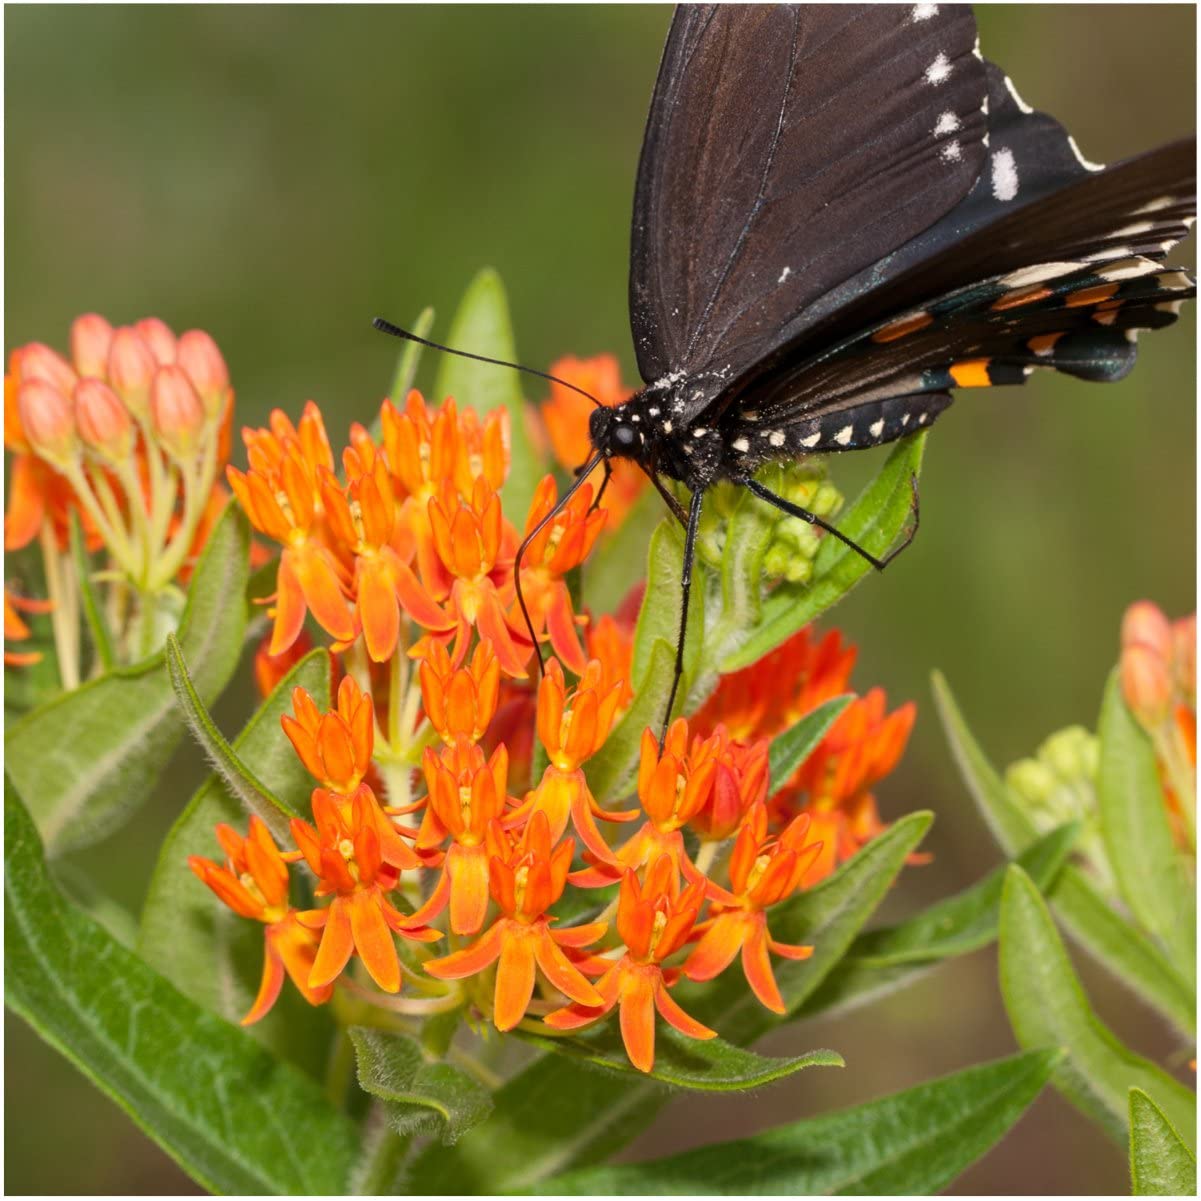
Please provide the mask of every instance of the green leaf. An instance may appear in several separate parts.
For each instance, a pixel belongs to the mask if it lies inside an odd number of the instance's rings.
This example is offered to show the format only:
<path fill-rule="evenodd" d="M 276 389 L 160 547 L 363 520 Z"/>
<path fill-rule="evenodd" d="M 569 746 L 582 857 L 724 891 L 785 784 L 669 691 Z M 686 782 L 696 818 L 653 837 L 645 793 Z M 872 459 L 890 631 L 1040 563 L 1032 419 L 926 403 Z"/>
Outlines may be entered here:
<path fill-rule="evenodd" d="M 1039 890 L 1019 866 L 1009 867 L 1001 902 L 999 950 L 1001 987 L 1006 1008 L 1019 1044 L 1026 1048 L 1062 1046 L 1069 1056 L 1055 1074 L 1055 1084 L 1068 1100 L 1098 1122 L 1119 1142 L 1125 1144 L 1129 1088 L 1138 1087 L 1160 1098 L 1169 1120 L 1189 1138 L 1195 1137 L 1195 1095 L 1152 1063 L 1125 1047 L 1093 1013 Z"/>
<path fill-rule="evenodd" d="M 1196 951 L 1196 900 L 1169 825 L 1166 803 L 1151 740 L 1131 715 L 1123 699 L 1116 669 L 1107 681 L 1099 723 L 1100 756 L 1097 791 L 1106 854 L 1126 904 L 1140 925 L 1159 941 L 1183 977 L 1195 987 Z"/>
<path fill-rule="evenodd" d="M 222 854 L 213 830 L 222 821 L 244 830 L 248 812 L 222 776 L 213 774 L 197 791 L 162 843 L 141 916 L 138 951 L 147 962 L 193 1000 L 230 1021 L 238 1022 L 251 1006 L 258 989 L 263 960 L 263 935 L 261 924 L 241 918 L 224 905 L 187 869 L 188 856 L 199 855 L 220 860 Z M 313 783 L 282 730 L 279 718 L 291 709 L 291 689 L 303 686 L 323 709 L 328 707 L 330 671 L 327 651 L 315 649 L 295 666 L 254 714 L 232 745 L 239 757 L 254 763 L 263 782 L 295 808 L 304 808 Z M 294 1058 L 307 1068 L 317 1069 L 323 1056 L 330 1022 L 325 1010 L 311 1008 L 290 986 L 285 986 L 272 1012 L 251 1031 L 283 1056 Z"/>
<path fill-rule="evenodd" d="M 927 1195 L 941 1191 L 1005 1135 L 1043 1087 L 1058 1058 L 1055 1051 L 1039 1051 L 986 1064 L 841 1112 L 781 1126 L 747 1139 L 701 1146 L 660 1160 L 594 1168 L 542 1181 L 539 1193 L 598 1196 L 720 1194 L 800 1196 L 860 1194 Z"/>
<path fill-rule="evenodd" d="M 70 514 L 70 550 L 79 586 L 82 611 L 89 631 L 97 661 L 104 672 L 112 669 L 116 662 L 110 629 L 92 579 L 93 568 L 85 547 L 78 514 L 73 509 Z"/>
<path fill-rule="evenodd" d="M 406 340 L 399 354 L 397 366 L 388 395 L 398 408 L 404 405 L 409 391 L 413 388 L 424 348 L 418 343 Z M 409 330 L 419 338 L 428 338 L 433 327 L 435 314 L 432 307 L 427 306 L 420 313 Z"/>
<path fill-rule="evenodd" d="M 1160 949 L 1112 909 L 1085 874 L 1070 863 L 1059 874 L 1048 896 L 1071 935 L 1110 971 L 1190 1035 L 1195 1029 L 1195 1001 L 1192 989 Z M 969 730 L 942 675 L 935 673 L 932 682 L 936 703 L 954 757 L 972 797 L 1003 850 L 1012 857 L 1027 849 L 1037 838 L 1037 829 L 1016 803 Z"/>
<path fill-rule="evenodd" d="M 773 739 L 769 753 L 770 780 L 773 791 L 783 786 L 809 757 L 835 722 L 855 698 L 851 695 L 843 695 L 831 699 L 818 706 Z"/>
<path fill-rule="evenodd" d="M 184 733 L 161 652 L 135 666 L 107 673 L 33 711 L 11 725 L 5 735 L 6 767 L 22 797 L 26 798 L 50 856 L 89 845 L 118 827 L 147 797 Z M 207 704 L 217 697 L 232 674 L 240 656 L 247 612 L 243 603 L 248 573 L 249 528 L 232 501 L 212 532 L 192 580 L 178 635 L 188 661 L 198 665 L 194 684 Z"/>
<path fill-rule="evenodd" d="M 618 1027 L 607 1023 L 593 1034 L 575 1038 L 545 1037 L 518 1030 L 523 1039 L 551 1052 L 579 1059 L 596 1067 L 641 1079 L 649 1078 L 673 1087 L 705 1092 L 745 1091 L 770 1084 L 811 1066 L 846 1066 L 841 1056 L 830 1050 L 817 1050 L 798 1056 L 779 1058 L 766 1057 L 726 1042 L 720 1038 L 701 1040 L 688 1038 L 660 1022 L 656 1034 L 654 1066 L 649 1073 L 642 1073 L 629 1062 Z"/>
<path fill-rule="evenodd" d="M 167 636 L 166 659 L 171 682 L 182 713 L 191 731 L 231 793 L 238 797 L 248 812 L 257 814 L 268 826 L 278 841 L 288 833 L 288 818 L 301 816 L 300 812 L 275 795 L 240 757 L 217 728 L 194 686 L 178 642 L 172 634 Z"/>
<path fill-rule="evenodd" d="M 293 1067 L 277 1060 L 245 1033 L 201 1009 L 59 895 L 48 877 L 36 830 L 15 792 L 5 789 L 5 980 L 7 1004 L 107 1094 L 203 1187 L 213 1192 L 240 1194 L 343 1193 L 357 1138 L 351 1122 L 330 1106 L 319 1086 Z"/>
<path fill-rule="evenodd" d="M 844 957 L 802 1007 L 803 1017 L 825 1011 L 850 1008 L 908 983 L 937 964 L 988 945 L 997 937 L 1000 898 L 1007 865 L 1003 865 L 983 880 L 960 893 L 936 903 L 899 924 L 859 934 Z M 1045 892 L 1062 868 L 1080 827 L 1075 822 L 1050 832 L 1016 859 Z"/>
<path fill-rule="evenodd" d="M 724 674 L 754 663 L 834 604 L 872 569 L 863 557 L 835 538 L 826 536 L 818 553 L 813 578 L 808 584 L 781 584 L 763 600 L 760 622 L 744 643 L 724 658 L 718 669 Z M 838 523 L 839 531 L 876 557 L 883 556 L 903 532 L 910 517 L 913 496 L 911 480 L 919 475 L 926 436 L 924 432 L 898 442 L 881 470 Z"/>
<path fill-rule="evenodd" d="M 364 1027 L 352 1027 L 349 1031 L 356 1053 L 359 1084 L 365 1091 L 382 1100 L 390 1126 L 401 1136 L 438 1135 L 444 1143 L 453 1143 L 465 1132 L 485 1119 L 492 1110 L 492 1097 L 480 1084 L 449 1064 L 427 1061 L 418 1043 L 409 1037 Z"/>
<path fill-rule="evenodd" d="M 1162 1111 L 1145 1092 L 1137 1088 L 1131 1088 L 1129 1094 L 1130 1154 L 1131 1187 L 1132 1195 L 1193 1196 L 1197 1193 L 1196 1159 Z"/>
<path fill-rule="evenodd" d="M 635 631 L 631 675 L 631 682 L 636 692 L 641 689 L 650 670 L 652 653 L 659 643 L 677 647 L 682 602 L 681 573 L 683 550 L 683 535 L 673 520 L 663 520 L 651 536 L 647 574 L 647 584 Z M 703 565 L 697 564 L 690 596 L 689 619 L 683 659 L 683 673 L 680 692 L 684 697 L 696 671 L 704 638 Z"/>
<path fill-rule="evenodd" d="M 590 788 L 600 802 L 611 804 L 628 794 L 636 775 L 643 732 L 649 728 L 657 733 L 661 726 L 674 674 L 675 647 L 660 640 L 652 646 L 649 664 L 641 687 L 622 718 L 617 722 L 602 748 L 586 765 L 585 769 Z"/>
<path fill-rule="evenodd" d="M 507 408 L 510 418 L 511 454 L 509 475 L 502 494 L 504 508 L 520 529 L 538 483 L 546 468 L 531 442 L 519 373 L 509 368 L 479 362 L 452 355 L 442 355 L 432 398 L 439 403 L 452 396 L 461 407 L 471 407 L 482 415 L 497 407 Z M 445 344 L 455 349 L 510 362 L 518 361 L 505 290 L 498 273 L 487 267 L 472 278 L 452 322 Z"/>
<path fill-rule="evenodd" d="M 897 821 L 822 882 L 770 911 L 770 933 L 779 942 L 812 944 L 815 952 L 803 961 L 773 959 L 773 970 L 789 1013 L 794 1015 L 838 963 L 888 891 L 907 858 L 923 838 L 934 816 L 927 812 L 916 812 Z M 780 1020 L 758 1002 L 735 966 L 703 987 L 681 985 L 677 994 L 686 1010 L 739 1045 L 751 1042 Z"/>

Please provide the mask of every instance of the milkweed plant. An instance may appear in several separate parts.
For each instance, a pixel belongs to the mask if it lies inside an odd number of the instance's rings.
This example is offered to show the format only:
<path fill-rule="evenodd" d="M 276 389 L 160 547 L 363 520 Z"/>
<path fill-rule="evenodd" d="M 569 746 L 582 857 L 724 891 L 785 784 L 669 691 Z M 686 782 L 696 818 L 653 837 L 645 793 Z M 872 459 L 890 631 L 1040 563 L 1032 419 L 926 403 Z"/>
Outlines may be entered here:
<path fill-rule="evenodd" d="M 1061 730 L 1003 773 L 991 767 L 940 676 L 934 690 L 955 762 L 1010 864 L 895 926 L 870 923 L 897 876 L 919 861 L 930 812 L 882 821 L 875 798 L 903 754 L 918 710 L 888 700 L 835 627 L 815 624 L 869 569 L 847 546 L 725 484 L 707 498 L 679 700 L 663 727 L 676 654 L 682 537 L 641 475 L 620 463 L 601 496 L 599 472 L 532 541 L 515 576 L 515 553 L 586 459 L 588 402 L 559 383 L 528 405 L 516 374 L 445 358 L 429 396 L 414 390 L 419 348 L 407 347 L 384 401 L 366 399 L 350 430 L 332 429 L 314 401 L 281 407 L 235 442 L 234 389 L 214 338 L 149 319 L 118 327 L 91 313 L 73 323 L 66 355 L 41 342 L 12 349 L 5 381 L 5 444 L 11 456 L 6 521 L 6 1002 L 123 1109 L 205 1189 L 234 1193 L 935 1192 L 1005 1135 L 1048 1082 L 1129 1151 L 1134 1192 L 1194 1191 L 1194 1095 L 1169 1070 L 1130 1051 L 1094 1014 L 1065 949 L 1065 933 L 1172 1024 L 1188 1059 L 1195 1023 L 1195 625 L 1140 601 L 1126 612 L 1097 727 Z M 1019 1052 L 860 1106 L 661 1159 L 611 1162 L 677 1090 L 748 1092 L 805 1069 L 843 1066 L 833 1049 L 771 1057 L 753 1049 L 763 1034 L 895 990 L 941 962 L 992 944 Z M 133 820 L 189 729 L 211 760 L 213 775 L 179 810 L 157 858 L 140 921 L 115 922 L 55 866 Z M 826 518 L 877 556 L 903 536 L 925 440 L 903 440 L 851 505 L 817 460 L 763 469 L 773 490 Z M 487 271 L 472 283 L 447 338 L 483 354 L 513 357 L 501 282 Z M 613 357 L 562 358 L 550 371 L 613 405 L 629 396 Z M 209 714 L 244 660 L 252 661 L 257 708 L 229 737 Z"/>

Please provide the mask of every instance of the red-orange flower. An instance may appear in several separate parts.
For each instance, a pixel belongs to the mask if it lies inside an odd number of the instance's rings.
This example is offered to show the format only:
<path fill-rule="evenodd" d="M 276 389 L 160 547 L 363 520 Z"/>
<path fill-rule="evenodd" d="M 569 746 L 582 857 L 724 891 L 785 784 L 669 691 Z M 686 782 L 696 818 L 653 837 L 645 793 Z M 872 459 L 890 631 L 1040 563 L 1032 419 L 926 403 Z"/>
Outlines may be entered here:
<path fill-rule="evenodd" d="M 704 896 L 705 884 L 700 879 L 681 892 L 677 870 L 670 856 L 661 856 L 651 864 L 641 885 L 634 871 L 627 871 L 622 879 L 616 925 L 628 951 L 595 984 L 603 1005 L 590 1007 L 575 1003 L 549 1014 L 544 1021 L 556 1029 L 569 1030 L 588 1025 L 619 1006 L 622 1037 L 632 1064 L 647 1073 L 654 1066 L 655 1010 L 676 1029 L 689 1037 L 704 1039 L 715 1037 L 715 1032 L 686 1014 L 667 992 L 679 977 L 678 969 L 663 969 L 662 962 L 681 948 L 691 936 Z"/>
<path fill-rule="evenodd" d="M 376 984 L 387 993 L 400 989 L 400 968 L 392 932 L 414 941 L 430 942 L 442 936 L 411 917 L 403 917 L 386 895 L 398 884 L 398 870 L 419 867 L 418 858 L 397 838 L 390 846 L 404 848 L 403 862 L 388 854 L 390 823 L 369 788 L 358 788 L 349 804 L 323 789 L 314 790 L 312 805 L 315 827 L 299 818 L 291 820 L 292 838 L 319 881 L 316 896 L 334 895 L 328 908 L 306 911 L 297 919 L 308 928 L 323 931 L 308 983 L 315 988 L 334 982 L 356 951 Z"/>
<path fill-rule="evenodd" d="M 32 635 L 31 629 L 21 616 L 21 612 L 34 613 L 48 613 L 53 607 L 52 602 L 19 596 L 5 587 L 3 594 L 4 599 L 3 620 L 3 635 L 5 643 L 27 641 Z M 40 652 L 28 652 L 12 651 L 5 649 L 3 655 L 4 664 L 11 666 L 26 666 L 38 662 L 42 657 Z"/>
<path fill-rule="evenodd" d="M 446 852 L 441 875 L 429 899 L 414 916 L 423 921 L 432 921 L 449 904 L 451 930 L 457 934 L 474 934 L 482 927 L 488 907 L 488 852 L 485 839 L 490 824 L 503 816 L 507 802 L 508 751 L 501 745 L 486 762 L 482 751 L 473 744 L 461 744 L 446 749 L 441 756 L 427 747 L 423 763 L 428 789 L 428 800 L 416 844 L 418 851 L 435 851 L 449 835 L 453 840 Z"/>
<path fill-rule="evenodd" d="M 769 951 L 794 960 L 810 957 L 813 947 L 779 943 L 771 937 L 764 910 L 788 898 L 801 886 L 805 873 L 821 850 L 821 844 L 809 840 L 810 818 L 805 814 L 796 817 L 778 837 L 769 836 L 766 807 L 756 803 L 739 832 L 729 863 L 730 892 L 710 883 L 709 896 L 714 902 L 709 919 L 696 928 L 703 935 L 683 967 L 688 978 L 699 981 L 712 979 L 725 969 L 741 949 L 743 973 L 758 999 L 770 1010 L 783 1014 L 786 1009 L 770 964 Z"/>
<path fill-rule="evenodd" d="M 489 641 L 480 640 L 468 664 L 455 668 L 444 646 L 436 641 L 428 644 L 420 664 L 419 671 L 424 711 L 432 726 L 445 743 L 478 742 L 487 731 L 497 710 L 501 678 L 500 665 Z"/>
<path fill-rule="evenodd" d="M 718 724 L 711 737 L 698 745 L 697 754 L 704 753 L 712 757 L 715 765 L 713 785 L 706 804 L 690 818 L 689 824 L 703 841 L 721 842 L 733 836 L 752 807 L 766 800 L 769 783 L 769 740 L 760 739 L 748 744 L 732 740 L 723 725 Z"/>
<path fill-rule="evenodd" d="M 370 767 L 374 742 L 374 713 L 372 698 L 363 692 L 353 677 L 345 676 L 338 688 L 336 709 L 322 714 L 311 695 L 304 688 L 296 687 L 292 695 L 295 717 L 286 714 L 281 717 L 282 727 L 307 770 L 328 789 L 344 796 L 354 793 Z"/>
<path fill-rule="evenodd" d="M 591 510 L 592 490 L 586 483 L 562 510 L 531 541 L 522 559 L 521 574 L 522 593 L 536 637 L 546 631 L 555 654 L 577 675 L 583 672 L 587 659 L 578 634 L 570 592 L 564 577 L 588 556 L 605 521 L 606 513 L 601 509 Z M 553 475 L 547 474 L 540 483 L 533 498 L 525 527 L 527 535 L 552 512 L 557 502 L 557 489 Z"/>
<path fill-rule="evenodd" d="M 499 959 L 495 983 L 493 1021 L 499 1030 L 510 1030 L 524 1017 L 532 996 L 537 968 L 555 988 L 579 1004 L 601 1006 L 601 995 L 564 954 L 560 947 L 583 948 L 595 941 L 607 928 L 604 922 L 563 929 L 552 929 L 546 912 L 562 896 L 574 849 L 574 840 L 568 839 L 552 850 L 552 836 L 545 814 L 536 813 L 515 843 L 497 821 L 490 826 L 487 838 L 490 892 L 503 913 L 471 947 L 425 964 L 428 973 L 442 979 L 458 979 L 479 973 Z"/>
<path fill-rule="evenodd" d="M 287 865 L 263 822 L 256 816 L 251 816 L 248 835 L 245 839 L 224 822 L 216 827 L 216 835 L 227 857 L 226 867 L 199 856 L 189 857 L 190 868 L 222 901 L 240 915 L 264 923 L 265 954 L 263 973 L 258 995 L 242 1022 L 244 1026 L 260 1020 L 273 1006 L 281 989 L 285 971 L 310 1004 L 319 1005 L 330 999 L 332 984 L 310 985 L 310 977 L 319 941 L 317 934 L 298 921 L 297 912 L 288 904 L 289 876 Z"/>

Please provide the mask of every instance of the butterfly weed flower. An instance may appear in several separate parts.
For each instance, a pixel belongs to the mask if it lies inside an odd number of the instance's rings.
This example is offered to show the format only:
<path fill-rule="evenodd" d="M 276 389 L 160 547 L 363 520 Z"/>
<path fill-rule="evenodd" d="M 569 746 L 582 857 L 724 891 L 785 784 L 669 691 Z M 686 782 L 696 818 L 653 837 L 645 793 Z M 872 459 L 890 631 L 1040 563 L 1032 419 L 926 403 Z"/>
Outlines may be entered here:
<path fill-rule="evenodd" d="M 160 641 L 164 621 L 178 613 L 178 582 L 184 582 L 222 494 L 216 478 L 226 453 L 234 400 L 225 363 L 210 335 L 198 330 L 178 336 L 155 318 L 117 329 L 98 314 L 86 314 L 72 323 L 69 359 L 42 343 L 30 343 L 12 352 L 5 381 L 5 445 L 14 455 L 5 526 L 5 549 L 17 550 L 38 539 L 54 611 L 53 626 L 60 677 L 65 688 L 76 685 L 81 671 L 78 625 L 80 586 L 73 558 L 67 553 L 71 518 L 79 522 L 87 551 L 105 556 L 98 589 L 105 597 L 117 654 L 127 662 L 149 653 Z"/>
<path fill-rule="evenodd" d="M 223 865 L 199 856 L 189 857 L 189 865 L 198 878 L 238 915 L 264 923 L 264 970 L 256 1000 L 241 1022 L 244 1026 L 258 1021 L 268 1013 L 278 998 L 286 972 L 309 1004 L 322 1005 L 332 996 L 333 983 L 314 986 L 309 983 L 321 936 L 300 921 L 297 911 L 289 904 L 289 867 L 262 820 L 252 815 L 245 839 L 225 823 L 218 825 L 215 832 L 227 859 Z"/>
<path fill-rule="evenodd" d="M 22 596 L 12 591 L 6 586 L 4 590 L 4 627 L 3 634 L 5 643 L 20 643 L 32 638 L 32 629 L 20 614 L 24 613 L 39 614 L 49 612 L 52 607 L 49 602 Z M 41 660 L 41 653 L 37 651 L 27 651 L 9 650 L 6 645 L 4 652 L 4 662 L 6 666 L 28 666 Z"/>

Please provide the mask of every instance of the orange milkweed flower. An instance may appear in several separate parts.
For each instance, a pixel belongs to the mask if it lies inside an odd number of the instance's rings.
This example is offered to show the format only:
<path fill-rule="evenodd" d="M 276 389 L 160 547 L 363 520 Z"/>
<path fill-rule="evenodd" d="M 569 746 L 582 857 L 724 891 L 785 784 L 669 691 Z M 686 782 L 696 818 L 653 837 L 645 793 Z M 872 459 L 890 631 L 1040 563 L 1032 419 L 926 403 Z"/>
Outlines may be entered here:
<path fill-rule="evenodd" d="M 443 858 L 441 874 L 430 897 L 413 917 L 430 922 L 449 904 L 451 930 L 457 934 L 475 934 L 482 926 L 487 912 L 489 889 L 487 834 L 490 824 L 503 816 L 507 802 L 508 754 L 502 744 L 486 762 L 482 751 L 474 744 L 460 744 L 439 754 L 427 747 L 422 758 L 428 791 L 426 808 L 415 845 L 418 851 L 434 851 L 450 836 L 452 841 Z"/>
<path fill-rule="evenodd" d="M 701 745 L 712 757 L 715 764 L 713 787 L 706 804 L 692 816 L 689 824 L 703 841 L 721 842 L 729 838 L 738 830 L 749 811 L 756 805 L 766 800 L 769 784 L 769 760 L 770 744 L 767 739 L 759 739 L 748 744 L 732 740 L 723 725 L 719 724 L 708 739 Z"/>
<path fill-rule="evenodd" d="M 356 791 L 371 765 L 374 743 L 374 708 L 371 696 L 363 692 L 355 679 L 348 675 L 343 678 L 338 688 L 335 709 L 321 714 L 313 697 L 302 687 L 293 688 L 292 698 L 295 715 L 283 714 L 280 724 L 306 769 L 329 790 L 347 797 Z"/>
<path fill-rule="evenodd" d="M 501 679 L 500 664 L 489 641 L 481 639 L 467 664 L 455 668 L 444 645 L 435 641 L 429 643 L 420 662 L 419 673 L 424 711 L 431 725 L 445 743 L 478 742 L 488 730 L 497 710 Z"/>
<path fill-rule="evenodd" d="M 704 880 L 698 880 L 681 892 L 677 870 L 670 856 L 662 855 L 651 864 L 641 885 L 634 870 L 628 870 L 622 879 L 617 916 L 617 928 L 628 950 L 597 982 L 596 989 L 602 998 L 601 1006 L 590 1007 L 575 1003 L 548 1014 L 544 1021 L 555 1029 L 570 1030 L 589 1025 L 619 1006 L 622 1038 L 632 1065 L 647 1073 L 654 1067 L 655 1011 L 685 1036 L 701 1039 L 716 1037 L 716 1033 L 685 1013 L 667 991 L 680 978 L 678 969 L 663 969 L 662 962 L 681 948 L 691 936 L 705 894 Z"/>
<path fill-rule="evenodd" d="M 341 974 L 352 955 L 357 953 L 377 986 L 393 994 L 400 989 L 400 966 L 392 933 L 413 941 L 432 942 L 442 935 L 397 911 L 386 895 L 396 887 L 400 869 L 418 868 L 420 861 L 398 837 L 393 842 L 386 832 L 394 829 L 369 788 L 359 788 L 349 802 L 322 789 L 315 789 L 311 802 L 315 826 L 297 817 L 291 820 L 292 837 L 310 868 L 319 879 L 316 896 L 334 895 L 329 907 L 299 914 L 301 925 L 323 932 L 308 981 L 314 989 L 331 983 Z M 402 863 L 388 851 L 403 848 Z"/>
<path fill-rule="evenodd" d="M 560 947 L 583 948 L 596 941 L 608 926 L 604 921 L 565 929 L 553 929 L 546 911 L 560 899 L 565 886 L 575 844 L 570 838 L 552 850 L 552 835 L 545 813 L 534 813 L 520 838 L 513 840 L 496 821 L 489 826 L 487 841 L 490 892 L 503 913 L 471 947 L 425 963 L 425 970 L 439 979 L 459 979 L 479 973 L 500 959 L 495 981 L 493 1023 L 503 1032 L 516 1026 L 526 1014 L 533 992 L 537 969 L 548 981 L 571 1000 L 594 1008 L 604 1003 L 600 994 L 567 957 Z"/>
<path fill-rule="evenodd" d="M 576 674 L 582 673 L 587 660 L 577 631 L 571 596 L 564 576 L 582 562 L 590 552 L 607 516 L 603 509 L 591 510 L 592 489 L 586 483 L 562 511 L 538 533 L 527 548 L 521 565 L 521 587 L 535 636 L 540 636 L 545 629 L 556 655 Z M 538 484 L 525 525 L 527 535 L 554 509 L 557 499 L 557 487 L 553 476 L 549 474 Z"/>
<path fill-rule="evenodd" d="M 47 613 L 54 607 L 52 602 L 19 596 L 5 587 L 3 593 L 3 635 L 5 643 L 27 641 L 32 635 L 31 629 L 21 616 L 21 612 L 34 613 Z M 26 666 L 38 662 L 42 657 L 40 652 L 29 652 L 11 651 L 4 649 L 3 664 L 10 666 Z"/>
<path fill-rule="evenodd" d="M 766 1008 L 780 1014 L 787 1012 L 771 967 L 769 951 L 797 961 L 811 956 L 813 947 L 779 943 L 772 939 L 764 910 L 790 897 L 801 886 L 806 872 L 821 850 L 821 844 L 808 839 L 810 820 L 807 814 L 798 815 L 779 836 L 769 836 L 766 806 L 758 802 L 748 815 L 737 837 L 729 864 L 730 892 L 710 883 L 711 916 L 696 928 L 702 937 L 684 965 L 684 973 L 694 981 L 708 981 L 721 973 L 741 950 L 743 971 L 753 992 Z"/>
<path fill-rule="evenodd" d="M 769 818 L 777 828 L 788 824 L 798 811 L 806 811 L 812 819 L 812 835 L 823 843 L 823 850 L 804 879 L 807 887 L 832 872 L 836 864 L 850 857 L 886 828 L 879 817 L 874 798 L 869 790 L 895 768 L 907 744 L 916 715 L 916 706 L 910 701 L 887 716 L 885 691 L 876 687 L 847 707 L 791 780 L 768 801 Z"/>
<path fill-rule="evenodd" d="M 595 818 L 618 822 L 635 820 L 636 812 L 622 813 L 603 810 L 590 791 L 581 765 L 602 747 L 612 727 L 621 693 L 621 681 L 605 682 L 600 662 L 590 661 L 576 686 L 568 692 L 560 662 L 550 659 L 539 684 L 535 728 L 550 760 L 540 781 L 505 824 L 513 826 L 540 812 L 546 815 L 553 840 L 562 837 L 570 820 L 584 845 L 603 862 L 612 862 L 612 853 L 596 825 Z"/>
<path fill-rule="evenodd" d="M 587 397 L 552 381 L 549 399 L 541 404 L 541 414 L 556 458 L 563 467 L 573 470 L 585 462 L 593 451 L 587 436 L 588 421 L 592 406 Z M 607 407 L 619 404 L 633 396 L 633 389 L 622 386 L 618 361 L 614 355 L 603 354 L 587 358 L 564 356 L 550 365 L 549 373 L 576 385 L 593 396 Z M 616 460 L 611 465 L 612 475 L 602 503 L 611 515 L 609 529 L 616 529 L 649 482 L 632 461 Z M 594 469 L 591 484 L 599 486 L 602 467 Z"/>
<path fill-rule="evenodd" d="M 224 822 L 216 827 L 217 838 L 226 854 L 225 867 L 200 856 L 188 857 L 191 869 L 223 902 L 241 916 L 264 922 L 264 966 L 259 991 L 251 1008 L 242 1019 L 242 1025 L 252 1024 L 268 1014 L 277 999 L 286 973 L 309 1003 L 317 1006 L 328 1001 L 334 987 L 329 983 L 313 986 L 309 979 L 317 951 L 319 936 L 299 921 L 297 911 L 289 905 L 289 869 L 262 820 L 252 815 L 245 839 Z"/>
<path fill-rule="evenodd" d="M 643 731 L 637 790 L 647 820 L 620 849 L 600 851 L 590 846 L 594 865 L 572 874 L 571 881 L 581 887 L 600 887 L 616 882 L 627 869 L 637 870 L 664 854 L 690 880 L 704 880 L 688 856 L 681 830 L 710 802 L 717 771 L 717 750 L 721 739 L 695 739 L 690 749 L 687 719 L 678 717 L 669 727 L 661 754 L 657 738 L 649 728 Z"/>
<path fill-rule="evenodd" d="M 624 711 L 634 696 L 631 680 L 633 661 L 633 626 L 620 623 L 611 615 L 605 614 L 590 623 L 586 631 L 587 658 L 596 660 L 601 664 L 603 680 L 609 683 L 620 682 L 619 711 Z"/>

